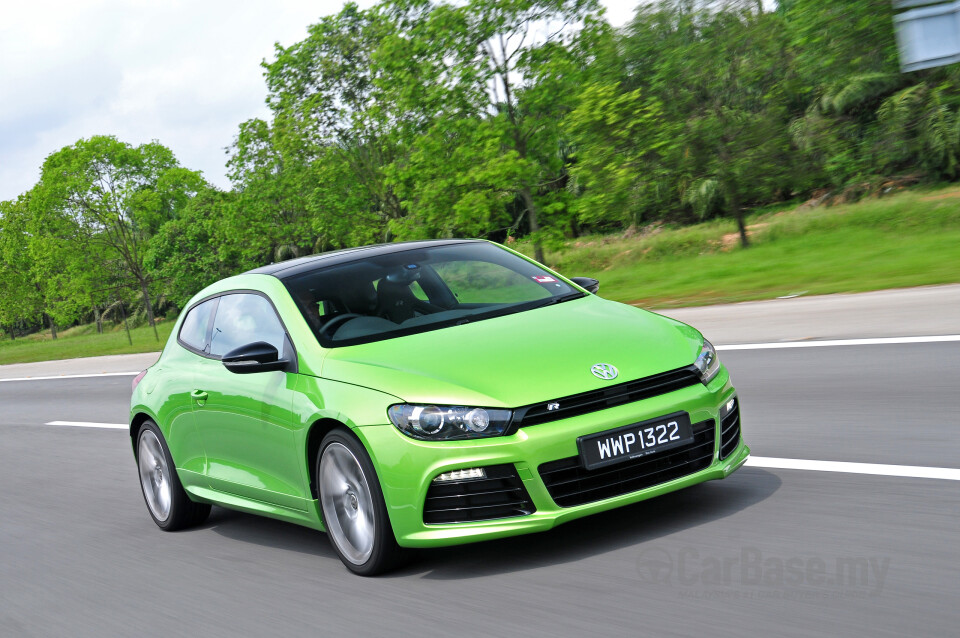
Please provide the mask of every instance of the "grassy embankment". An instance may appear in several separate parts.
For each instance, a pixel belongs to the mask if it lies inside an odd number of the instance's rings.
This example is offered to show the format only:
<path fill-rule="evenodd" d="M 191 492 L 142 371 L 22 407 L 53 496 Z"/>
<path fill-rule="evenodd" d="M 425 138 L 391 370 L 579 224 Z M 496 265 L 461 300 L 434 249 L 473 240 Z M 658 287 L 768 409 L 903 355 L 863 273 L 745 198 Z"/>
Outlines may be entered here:
<path fill-rule="evenodd" d="M 749 218 L 752 247 L 740 249 L 733 221 L 714 221 L 682 228 L 649 228 L 633 235 L 582 237 L 546 254 L 547 263 L 567 276 L 588 275 L 601 280 L 601 296 L 648 307 L 673 307 L 763 299 L 800 294 L 821 294 L 960 282 L 960 187 L 917 190 L 849 205 L 761 212 Z M 173 321 L 159 323 L 160 343 L 147 326 L 133 329 L 131 347 L 121 326 L 99 336 L 90 325 L 65 330 L 55 342 L 46 332 L 14 341 L 0 340 L 0 364 L 159 350 L 169 334 Z M 533 247 L 522 242 L 513 246 L 531 255 Z"/>
<path fill-rule="evenodd" d="M 123 327 L 105 327 L 104 334 L 97 334 L 94 324 L 78 326 L 60 332 L 56 340 L 52 339 L 49 330 L 11 341 L 8 336 L 0 342 L 0 364 L 42 361 L 80 357 L 160 351 L 172 329 L 173 321 L 163 321 L 157 324 L 160 342 L 155 339 L 152 329 L 148 326 L 139 327 L 131 330 L 132 347 L 128 342 L 127 335 Z"/>
<path fill-rule="evenodd" d="M 798 294 L 809 295 L 861 291 L 960 282 L 960 189 L 956 187 L 910 191 L 880 199 L 833 207 L 799 208 L 755 214 L 749 220 L 750 248 L 741 249 L 733 221 L 713 221 L 688 227 L 647 229 L 634 236 L 594 236 L 571 240 L 558 250 L 546 252 L 547 264 L 568 276 L 590 276 L 601 280 L 600 294 L 607 298 L 648 307 L 677 307 L 765 299 Z M 519 249 L 532 255 L 532 247 L 520 242 Z"/>

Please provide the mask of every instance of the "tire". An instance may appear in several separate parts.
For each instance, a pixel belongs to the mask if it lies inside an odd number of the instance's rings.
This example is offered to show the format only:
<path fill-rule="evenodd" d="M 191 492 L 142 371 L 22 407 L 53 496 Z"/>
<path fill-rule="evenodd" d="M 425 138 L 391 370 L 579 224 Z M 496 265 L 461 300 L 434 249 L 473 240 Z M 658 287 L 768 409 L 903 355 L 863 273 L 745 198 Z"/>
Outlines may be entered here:
<path fill-rule="evenodd" d="M 197 525 L 205 521 L 210 513 L 212 507 L 208 504 L 195 502 L 191 500 L 181 485 L 168 447 L 160 430 L 153 421 L 145 421 L 137 434 L 136 457 L 141 488 L 148 511 L 158 527 L 166 531 L 174 531 Z"/>
<path fill-rule="evenodd" d="M 348 570 L 361 576 L 371 576 L 383 573 L 399 565 L 405 556 L 404 550 L 397 544 L 388 516 L 382 491 L 371 460 L 363 445 L 347 431 L 338 428 L 328 433 L 322 440 L 316 468 L 316 477 L 323 519 L 331 544 Z"/>

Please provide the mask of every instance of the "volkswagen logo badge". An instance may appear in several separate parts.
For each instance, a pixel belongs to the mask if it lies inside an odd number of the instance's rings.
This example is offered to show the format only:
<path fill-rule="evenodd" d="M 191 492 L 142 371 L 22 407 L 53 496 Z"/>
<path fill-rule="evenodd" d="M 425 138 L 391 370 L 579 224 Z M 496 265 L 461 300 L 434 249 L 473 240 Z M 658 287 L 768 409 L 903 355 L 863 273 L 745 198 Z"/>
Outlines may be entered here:
<path fill-rule="evenodd" d="M 618 372 L 617 368 L 610 364 L 604 363 L 597 363 L 592 366 L 591 371 L 593 375 L 601 379 L 608 380 L 612 380 L 618 376 Z"/>

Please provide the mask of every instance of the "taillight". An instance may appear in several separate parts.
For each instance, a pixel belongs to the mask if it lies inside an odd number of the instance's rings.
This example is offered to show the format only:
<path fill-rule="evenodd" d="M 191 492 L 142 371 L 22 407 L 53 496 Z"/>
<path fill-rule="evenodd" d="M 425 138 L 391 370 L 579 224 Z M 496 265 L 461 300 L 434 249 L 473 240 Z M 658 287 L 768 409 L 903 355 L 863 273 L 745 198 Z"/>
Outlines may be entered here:
<path fill-rule="evenodd" d="M 143 379 L 147 372 L 147 370 L 144 370 L 135 377 L 132 382 L 132 391 L 135 390 L 140 381 Z"/>

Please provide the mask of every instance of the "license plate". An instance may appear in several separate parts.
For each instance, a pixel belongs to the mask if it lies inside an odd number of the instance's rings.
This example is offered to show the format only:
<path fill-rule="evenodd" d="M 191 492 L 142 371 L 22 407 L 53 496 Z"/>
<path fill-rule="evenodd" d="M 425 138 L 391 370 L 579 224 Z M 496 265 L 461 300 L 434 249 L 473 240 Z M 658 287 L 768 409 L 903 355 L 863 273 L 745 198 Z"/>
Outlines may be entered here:
<path fill-rule="evenodd" d="M 664 450 L 681 446 L 692 441 L 693 437 L 689 414 L 685 412 L 679 412 L 592 435 L 578 437 L 577 441 L 583 466 L 588 470 L 615 464 L 658 453 Z"/>

